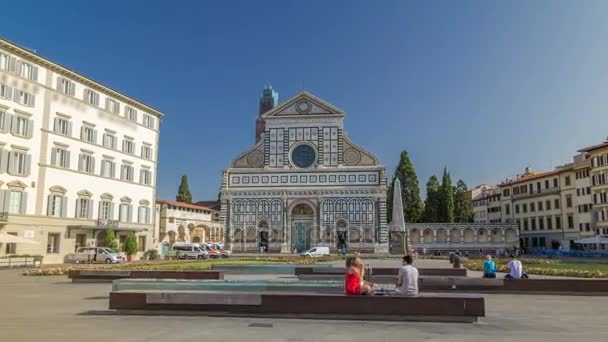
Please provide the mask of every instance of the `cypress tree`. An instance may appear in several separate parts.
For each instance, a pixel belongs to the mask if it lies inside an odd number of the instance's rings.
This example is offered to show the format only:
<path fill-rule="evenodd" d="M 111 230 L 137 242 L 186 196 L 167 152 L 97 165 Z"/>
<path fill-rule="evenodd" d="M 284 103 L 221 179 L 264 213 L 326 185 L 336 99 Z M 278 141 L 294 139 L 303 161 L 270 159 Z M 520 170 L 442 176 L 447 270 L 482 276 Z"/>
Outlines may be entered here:
<path fill-rule="evenodd" d="M 455 222 L 461 223 L 472 222 L 473 216 L 472 204 L 472 200 L 466 184 L 463 180 L 459 180 L 454 188 L 454 216 Z"/>
<path fill-rule="evenodd" d="M 186 175 L 181 176 L 181 180 L 180 184 L 178 188 L 178 192 L 176 197 L 176 201 L 192 204 L 192 195 L 189 189 L 188 180 Z"/>
<path fill-rule="evenodd" d="M 393 181 L 389 186 L 387 192 L 387 207 L 388 221 L 392 221 L 392 207 L 393 185 L 395 178 L 399 178 L 402 186 L 402 199 L 404 210 L 405 222 L 418 222 L 421 217 L 423 211 L 418 180 L 415 170 L 406 150 L 401 151 L 400 160 L 393 177 Z"/>
<path fill-rule="evenodd" d="M 423 221 L 429 223 L 434 223 L 439 222 L 439 210 L 441 200 L 440 199 L 440 184 L 437 177 L 434 175 L 432 175 L 426 184 L 426 192 L 427 194 L 424 208 Z"/>
<path fill-rule="evenodd" d="M 454 190 L 453 190 L 451 178 L 446 168 L 444 168 L 444 172 L 442 180 L 441 189 L 441 202 L 439 214 L 439 218 L 440 222 L 449 223 L 454 223 Z"/>

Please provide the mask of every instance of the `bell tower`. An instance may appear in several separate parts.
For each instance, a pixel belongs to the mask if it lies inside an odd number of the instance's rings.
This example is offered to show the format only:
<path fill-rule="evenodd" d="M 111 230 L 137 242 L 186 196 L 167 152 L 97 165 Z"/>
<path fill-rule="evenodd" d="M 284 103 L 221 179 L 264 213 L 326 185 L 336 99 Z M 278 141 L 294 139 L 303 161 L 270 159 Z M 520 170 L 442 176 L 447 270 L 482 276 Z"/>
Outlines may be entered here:
<path fill-rule="evenodd" d="M 256 120 L 256 126 L 255 143 L 259 142 L 260 139 L 265 130 L 265 123 L 261 116 L 266 112 L 270 110 L 278 105 L 279 96 L 277 92 L 270 86 L 265 86 L 263 90 L 262 94 L 260 98 L 259 112 L 258 117 Z"/>

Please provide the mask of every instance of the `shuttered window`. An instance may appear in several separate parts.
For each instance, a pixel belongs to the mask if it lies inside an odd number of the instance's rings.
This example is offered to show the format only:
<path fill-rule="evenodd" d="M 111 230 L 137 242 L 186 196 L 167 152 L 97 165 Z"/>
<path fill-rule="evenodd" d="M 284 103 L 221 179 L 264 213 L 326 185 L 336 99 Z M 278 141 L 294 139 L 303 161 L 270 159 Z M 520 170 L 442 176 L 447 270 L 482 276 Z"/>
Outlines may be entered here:
<path fill-rule="evenodd" d="M 137 110 L 131 107 L 125 106 L 125 118 L 132 121 L 137 121 Z"/>
<path fill-rule="evenodd" d="M 35 66 L 29 63 L 21 61 L 19 68 L 17 71 L 20 76 L 27 79 L 37 81 L 38 79 L 38 68 Z"/>
<path fill-rule="evenodd" d="M 13 100 L 16 102 L 25 106 L 32 107 L 35 105 L 35 97 L 34 95 L 22 90 L 14 89 L 13 92 Z"/>
<path fill-rule="evenodd" d="M 10 154 L 8 164 L 8 173 L 12 175 L 19 176 L 29 176 L 31 167 L 31 156 L 25 152 L 19 151 L 11 151 Z"/>
<path fill-rule="evenodd" d="M 95 164 L 95 160 L 93 156 L 92 155 L 87 153 L 82 153 L 84 154 L 80 154 L 79 163 L 79 171 L 92 174 L 93 173 L 94 173 Z"/>
<path fill-rule="evenodd" d="M 61 77 L 57 79 L 57 91 L 67 95 L 74 96 L 75 94 L 75 83 L 67 79 Z"/>
<path fill-rule="evenodd" d="M 11 89 L 8 85 L 0 83 L 0 98 L 11 99 L 12 99 L 12 87 Z"/>
<path fill-rule="evenodd" d="M 51 151 L 51 164 L 58 167 L 65 168 L 69 168 L 70 166 L 70 153 L 67 149 L 60 147 L 54 147 Z"/>
<path fill-rule="evenodd" d="M 107 111 L 114 114 L 118 114 L 120 109 L 120 107 L 118 102 L 112 99 L 108 98 L 106 98 L 106 105 L 105 107 L 106 111 Z"/>
<path fill-rule="evenodd" d="M 97 132 L 94 128 L 87 126 L 82 126 L 81 131 L 81 140 L 91 143 L 95 144 L 97 140 Z"/>
<path fill-rule="evenodd" d="M 89 104 L 94 106 L 98 106 L 99 104 L 99 93 L 93 91 L 89 89 L 84 89 L 84 101 Z"/>

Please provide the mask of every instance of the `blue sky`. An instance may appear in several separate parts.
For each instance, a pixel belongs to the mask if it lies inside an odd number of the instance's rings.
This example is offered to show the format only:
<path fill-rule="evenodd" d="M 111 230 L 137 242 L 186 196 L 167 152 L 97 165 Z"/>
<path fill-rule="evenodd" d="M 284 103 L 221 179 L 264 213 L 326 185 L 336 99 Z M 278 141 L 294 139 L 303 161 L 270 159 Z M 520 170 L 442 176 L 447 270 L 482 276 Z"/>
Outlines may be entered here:
<path fill-rule="evenodd" d="M 428 177 L 448 167 L 454 179 L 462 178 L 471 186 L 481 183 L 496 183 L 523 170 L 527 164 L 540 171 L 570 161 L 577 149 L 603 141 L 607 135 L 608 48 L 605 39 L 608 35 L 608 1 L 181 1 L 62 1 L 38 2 L 11 1 L 3 4 L 0 14 L 0 35 L 153 106 L 165 112 L 161 130 L 158 193 L 161 198 L 174 198 L 180 176 L 187 173 L 195 200 L 216 199 L 222 171 L 234 157 L 252 145 L 260 92 L 265 84 L 271 84 L 279 91 L 281 102 L 304 89 L 346 111 L 345 129 L 354 142 L 376 154 L 392 174 L 402 149 L 409 151 L 423 188 Z"/>

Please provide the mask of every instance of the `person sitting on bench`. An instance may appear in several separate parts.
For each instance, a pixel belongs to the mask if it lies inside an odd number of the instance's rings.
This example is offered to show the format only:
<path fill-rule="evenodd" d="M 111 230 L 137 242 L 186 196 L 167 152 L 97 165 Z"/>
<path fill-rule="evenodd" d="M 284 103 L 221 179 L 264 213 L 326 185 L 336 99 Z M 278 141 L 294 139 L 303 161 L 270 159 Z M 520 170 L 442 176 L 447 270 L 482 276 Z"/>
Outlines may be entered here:
<path fill-rule="evenodd" d="M 366 282 L 363 278 L 365 274 L 364 266 L 360 258 L 348 258 L 346 262 L 347 268 L 345 279 L 345 290 L 346 294 L 351 295 L 357 295 L 368 294 L 372 292 L 373 284 Z"/>
<path fill-rule="evenodd" d="M 413 259 L 411 255 L 404 255 L 402 263 L 402 267 L 399 269 L 397 281 L 397 288 L 395 291 L 395 295 L 406 296 L 418 296 L 418 282 L 419 274 L 417 269 L 412 265 Z"/>
<path fill-rule="evenodd" d="M 524 276 L 523 268 L 522 263 L 518 260 L 517 259 L 517 255 L 513 254 L 511 255 L 511 259 L 509 262 L 507 266 L 509 270 L 509 273 L 505 275 L 505 279 L 519 279 L 527 277 L 528 276 Z"/>
<path fill-rule="evenodd" d="M 483 278 L 496 278 L 496 263 L 492 260 L 492 256 L 488 254 L 487 256 L 486 254 L 486 259 L 483 265 L 484 275 L 483 273 Z"/>

